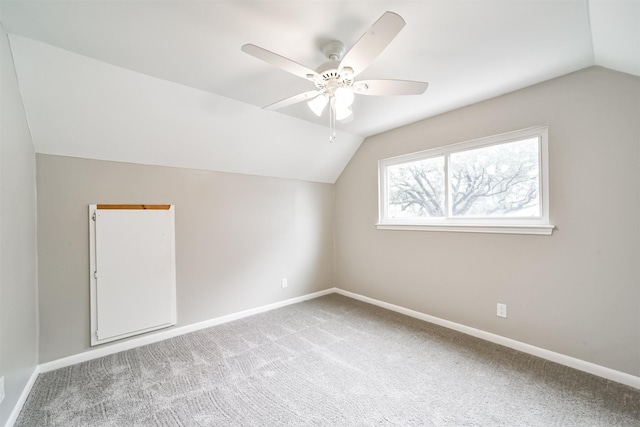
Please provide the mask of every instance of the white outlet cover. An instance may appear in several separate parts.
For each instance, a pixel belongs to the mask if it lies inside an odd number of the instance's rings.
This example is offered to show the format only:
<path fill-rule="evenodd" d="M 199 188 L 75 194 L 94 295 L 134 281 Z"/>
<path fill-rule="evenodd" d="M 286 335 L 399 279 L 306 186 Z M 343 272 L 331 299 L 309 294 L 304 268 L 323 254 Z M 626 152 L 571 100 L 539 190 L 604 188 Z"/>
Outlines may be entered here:
<path fill-rule="evenodd" d="M 497 316 L 505 318 L 507 317 L 507 304 L 497 303 Z"/>
<path fill-rule="evenodd" d="M 4 377 L 1 377 L 0 380 L 0 403 L 4 400 L 5 396 L 4 379 Z"/>

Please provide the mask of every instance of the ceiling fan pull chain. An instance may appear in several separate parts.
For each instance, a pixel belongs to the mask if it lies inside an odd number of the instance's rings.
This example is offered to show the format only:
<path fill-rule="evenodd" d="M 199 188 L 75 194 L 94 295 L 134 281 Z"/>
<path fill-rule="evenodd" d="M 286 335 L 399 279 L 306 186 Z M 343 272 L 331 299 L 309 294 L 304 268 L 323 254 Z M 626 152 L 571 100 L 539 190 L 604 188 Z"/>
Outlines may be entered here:
<path fill-rule="evenodd" d="M 330 142 L 334 142 L 332 141 L 335 140 L 336 136 L 336 129 L 335 131 L 336 123 L 335 112 L 332 108 L 330 114 Z"/>
<path fill-rule="evenodd" d="M 336 133 L 335 129 L 336 125 L 335 100 L 335 97 L 332 96 L 330 99 L 329 112 L 329 130 L 330 134 L 329 137 L 329 141 L 330 143 L 334 141 L 336 137 Z"/>

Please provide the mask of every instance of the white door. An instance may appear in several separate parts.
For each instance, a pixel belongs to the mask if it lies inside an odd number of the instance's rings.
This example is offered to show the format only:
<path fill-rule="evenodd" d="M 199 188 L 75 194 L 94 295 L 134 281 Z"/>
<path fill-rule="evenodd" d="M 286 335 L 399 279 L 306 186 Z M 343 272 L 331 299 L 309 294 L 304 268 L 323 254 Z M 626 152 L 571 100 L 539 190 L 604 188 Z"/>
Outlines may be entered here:
<path fill-rule="evenodd" d="M 92 345 L 114 340 L 176 324 L 174 224 L 173 206 L 168 209 L 100 209 L 99 204 L 95 212 L 95 234 L 94 273 L 95 297 L 93 318 L 95 330 L 92 334 Z"/>

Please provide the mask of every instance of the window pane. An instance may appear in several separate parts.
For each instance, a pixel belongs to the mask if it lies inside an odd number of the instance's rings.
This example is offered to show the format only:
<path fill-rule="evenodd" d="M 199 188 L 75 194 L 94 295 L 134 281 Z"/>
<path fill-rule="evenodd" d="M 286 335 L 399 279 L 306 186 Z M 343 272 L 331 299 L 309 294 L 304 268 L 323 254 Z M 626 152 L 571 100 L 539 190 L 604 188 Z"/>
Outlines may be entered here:
<path fill-rule="evenodd" d="M 387 169 L 388 197 L 388 210 L 387 214 L 389 218 L 410 218 L 443 217 L 445 213 L 445 191 L 444 157 L 437 157 L 390 166 Z"/>
<path fill-rule="evenodd" d="M 539 150 L 538 137 L 480 148 L 451 154 L 449 167 L 452 203 L 451 212 L 454 217 L 484 217 L 509 216 L 528 217 L 541 215 L 539 196 Z"/>

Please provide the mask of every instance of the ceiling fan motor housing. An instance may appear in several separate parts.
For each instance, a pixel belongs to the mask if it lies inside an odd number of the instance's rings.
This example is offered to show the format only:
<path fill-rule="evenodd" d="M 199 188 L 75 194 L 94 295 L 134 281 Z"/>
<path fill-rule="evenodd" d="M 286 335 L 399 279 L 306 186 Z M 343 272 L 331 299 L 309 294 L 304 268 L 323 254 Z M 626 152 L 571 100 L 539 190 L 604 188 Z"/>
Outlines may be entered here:
<path fill-rule="evenodd" d="M 310 75 L 310 78 L 319 89 L 325 90 L 328 94 L 332 95 L 338 87 L 353 86 L 353 70 L 348 67 L 340 68 L 340 60 L 345 52 L 345 46 L 341 41 L 333 40 L 323 45 L 322 53 L 330 60 L 320 66 L 315 71 L 322 78 L 318 80 L 318 76 Z"/>
<path fill-rule="evenodd" d="M 336 60 L 332 60 L 323 64 L 315 70 L 322 79 L 317 79 L 317 77 L 313 80 L 316 86 L 320 89 L 327 89 L 340 87 L 351 86 L 353 85 L 353 70 L 348 67 L 339 68 L 340 62 Z"/>

